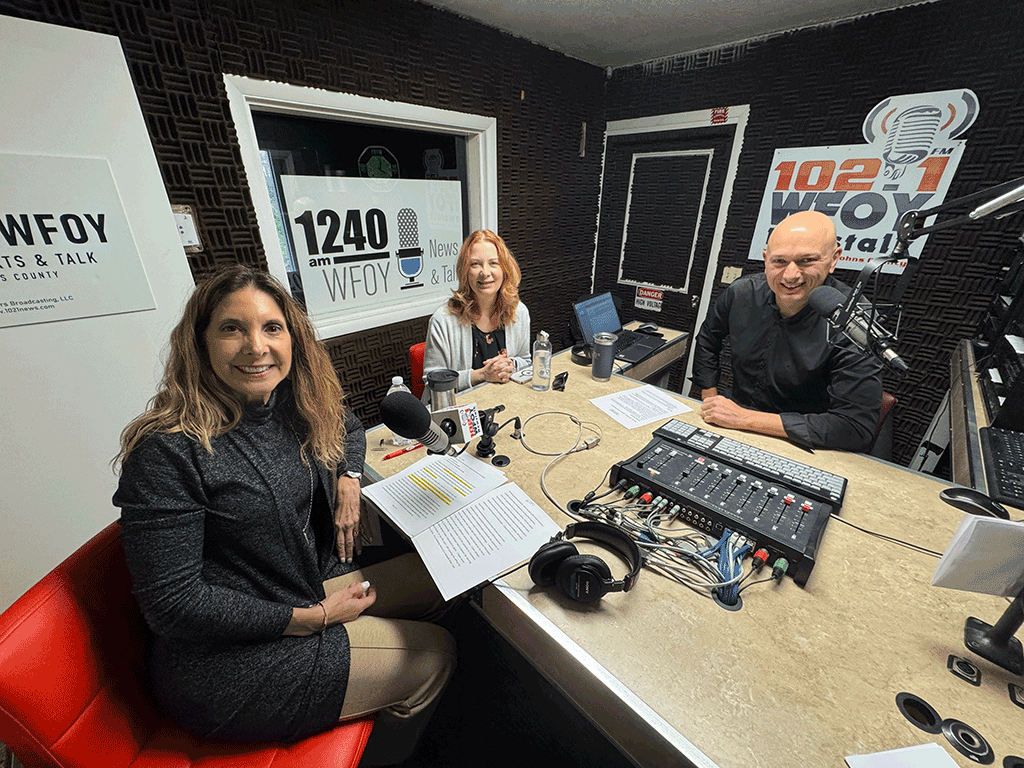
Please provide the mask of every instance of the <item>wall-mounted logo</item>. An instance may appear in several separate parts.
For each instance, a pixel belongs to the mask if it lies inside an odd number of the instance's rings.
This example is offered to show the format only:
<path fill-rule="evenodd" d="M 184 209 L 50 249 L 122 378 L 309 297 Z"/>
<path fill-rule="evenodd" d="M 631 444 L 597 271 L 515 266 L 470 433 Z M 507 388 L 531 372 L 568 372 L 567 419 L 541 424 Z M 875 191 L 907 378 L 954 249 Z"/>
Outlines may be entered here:
<path fill-rule="evenodd" d="M 924 94 L 901 95 L 883 99 L 865 118 L 862 131 L 866 141 L 877 146 L 884 164 L 883 175 L 891 181 L 899 180 L 910 167 L 915 166 L 930 155 L 935 147 L 944 146 L 964 133 L 974 122 L 978 114 L 978 98 L 968 88 Z"/>
<path fill-rule="evenodd" d="M 895 245 L 894 230 L 904 212 L 935 206 L 943 202 L 967 142 L 962 137 L 979 115 L 979 100 L 968 88 L 885 97 L 867 114 L 861 126 L 865 144 L 777 148 L 748 254 L 750 260 L 761 260 L 764 247 L 772 228 L 795 211 L 817 210 L 833 219 L 842 250 L 838 267 L 860 270 L 868 260 L 890 253 Z M 913 258 L 919 258 L 927 237 L 911 242 L 908 253 Z M 884 272 L 902 272 L 905 261 L 885 265 Z"/>
<path fill-rule="evenodd" d="M 423 316 L 448 298 L 456 284 L 454 264 L 464 232 L 459 208 L 452 223 L 436 222 L 430 214 L 432 201 L 452 187 L 455 201 L 459 199 L 459 183 L 445 180 L 399 179 L 375 180 L 394 186 L 388 191 L 372 188 L 373 180 L 367 178 L 281 175 L 285 219 L 289 221 L 307 309 L 314 321 L 332 323 L 332 327 L 359 330 Z"/>

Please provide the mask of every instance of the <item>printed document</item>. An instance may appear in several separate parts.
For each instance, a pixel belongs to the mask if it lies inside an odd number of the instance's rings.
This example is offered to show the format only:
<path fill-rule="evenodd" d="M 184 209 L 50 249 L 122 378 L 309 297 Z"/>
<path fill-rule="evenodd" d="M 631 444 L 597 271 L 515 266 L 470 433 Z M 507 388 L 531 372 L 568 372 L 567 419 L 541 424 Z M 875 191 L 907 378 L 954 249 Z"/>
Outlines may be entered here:
<path fill-rule="evenodd" d="M 458 457 L 428 456 L 396 475 L 363 488 L 364 497 L 407 536 L 422 559 L 443 597 L 447 600 L 499 576 L 530 558 L 536 550 L 561 530 L 520 487 L 507 482 L 503 472 L 467 454 Z"/>
<path fill-rule="evenodd" d="M 591 399 L 591 402 L 623 426 L 629 429 L 637 428 L 676 415 L 690 411 L 690 408 L 661 389 L 650 384 L 640 387 Z"/>

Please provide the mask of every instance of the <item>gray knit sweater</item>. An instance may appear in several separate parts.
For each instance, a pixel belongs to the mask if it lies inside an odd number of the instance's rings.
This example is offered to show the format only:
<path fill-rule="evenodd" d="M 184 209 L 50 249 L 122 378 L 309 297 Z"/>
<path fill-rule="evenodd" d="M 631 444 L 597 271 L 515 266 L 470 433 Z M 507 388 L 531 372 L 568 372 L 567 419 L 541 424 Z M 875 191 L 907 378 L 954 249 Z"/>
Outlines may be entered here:
<path fill-rule="evenodd" d="M 113 503 L 121 509 L 122 538 L 135 596 L 155 637 L 147 663 L 158 706 L 187 730 L 205 737 L 251 740 L 295 740 L 327 728 L 337 721 L 343 703 L 349 668 L 348 636 L 343 624 L 308 637 L 283 637 L 294 606 L 308 606 L 324 598 L 322 581 L 346 571 L 335 555 L 332 513 L 337 484 L 329 469 L 313 461 L 311 468 L 301 463 L 297 421 L 288 381 L 276 389 L 267 405 L 247 406 L 241 423 L 213 441 L 213 454 L 183 434 L 155 434 L 146 439 L 125 460 Z M 365 432 L 354 415 L 346 423 L 347 467 L 361 469 L 365 453 Z"/>

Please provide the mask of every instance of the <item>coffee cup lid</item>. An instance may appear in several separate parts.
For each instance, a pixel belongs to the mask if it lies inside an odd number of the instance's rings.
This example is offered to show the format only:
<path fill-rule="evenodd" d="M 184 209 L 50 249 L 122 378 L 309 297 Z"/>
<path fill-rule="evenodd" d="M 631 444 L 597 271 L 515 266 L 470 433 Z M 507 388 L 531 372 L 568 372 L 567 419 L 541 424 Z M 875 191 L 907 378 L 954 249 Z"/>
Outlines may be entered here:
<path fill-rule="evenodd" d="M 426 384 L 428 388 L 434 391 L 447 391 L 456 387 L 458 380 L 458 372 L 450 369 L 437 369 L 426 374 Z"/>

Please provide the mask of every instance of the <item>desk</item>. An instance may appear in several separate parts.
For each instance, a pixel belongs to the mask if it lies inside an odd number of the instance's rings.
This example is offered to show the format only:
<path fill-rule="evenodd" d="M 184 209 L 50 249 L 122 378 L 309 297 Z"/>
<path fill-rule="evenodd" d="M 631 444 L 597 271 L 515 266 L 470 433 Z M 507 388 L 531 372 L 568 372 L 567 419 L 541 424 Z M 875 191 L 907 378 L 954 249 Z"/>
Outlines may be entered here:
<path fill-rule="evenodd" d="M 970 340 L 961 340 L 954 350 L 950 360 L 949 419 L 952 478 L 959 485 L 978 489 L 984 493 L 988 492 L 982 451 L 978 430 L 990 424 L 976 375 L 976 365 L 973 345 Z"/>
<path fill-rule="evenodd" d="M 615 372 L 634 380 L 653 384 L 666 389 L 672 366 L 679 360 L 685 358 L 689 348 L 689 333 L 663 327 L 659 327 L 659 332 L 663 334 L 663 346 L 647 357 L 636 363 L 627 363 L 623 361 L 615 361 Z M 638 321 L 632 321 L 623 327 L 628 330 L 635 330 L 642 324 Z M 589 375 L 589 368 L 582 366 L 576 366 L 585 375 Z"/>
<path fill-rule="evenodd" d="M 984 457 L 979 430 L 991 424 L 976 370 L 977 366 L 973 340 L 961 340 L 954 349 L 950 359 L 950 386 L 921 443 L 913 468 L 927 470 L 933 468 L 937 462 L 935 458 L 948 451 L 953 482 L 957 485 L 976 489 L 984 493 L 989 493 Z M 1003 503 L 1010 509 L 1011 518 L 1018 519 L 1024 509 Z"/>
<path fill-rule="evenodd" d="M 671 581 L 645 570 L 632 593 L 608 595 L 594 607 L 571 603 L 552 589 L 535 588 L 524 568 L 483 590 L 480 609 L 485 617 L 629 756 L 642 766 L 744 767 L 844 766 L 843 756 L 936 741 L 964 768 L 975 764 L 952 749 L 943 737 L 916 728 L 899 713 L 894 698 L 904 690 L 923 698 L 944 718 L 956 718 L 978 729 L 994 749 L 997 767 L 1005 755 L 1024 753 L 1024 711 L 1010 703 L 1007 685 L 1023 681 L 968 652 L 963 643 L 963 625 L 969 614 L 994 624 L 1007 606 L 1003 599 L 930 587 L 936 559 L 869 536 L 833 519 L 827 527 L 806 589 L 789 580 L 749 588 L 741 611 L 731 612 Z M 942 552 L 962 516 L 937 498 L 943 484 L 930 477 L 860 455 L 821 450 L 810 454 L 783 440 L 720 430 L 751 444 L 849 478 L 842 518 L 863 527 Z M 646 445 L 655 425 L 627 431 L 592 405 L 588 399 L 640 385 L 620 376 L 598 384 L 562 354 L 553 358 L 553 373 L 570 370 L 566 391 L 538 393 L 523 385 L 488 385 L 462 393 L 457 400 L 487 408 L 504 403 L 503 418 L 558 408 L 601 424 L 605 436 L 596 448 L 564 458 L 548 472 L 548 487 L 562 505 L 596 487 L 608 468 Z M 496 438 L 497 450 L 513 460 L 505 471 L 562 526 L 571 521 L 540 492 L 538 477 L 550 458 L 529 454 L 504 429 Z M 530 422 L 528 442 L 537 450 L 564 451 L 577 434 L 565 417 L 544 416 Z M 977 688 L 946 671 L 949 654 L 972 659 L 983 672 Z M 421 451 L 381 463 L 381 453 L 370 451 L 367 474 L 395 472 L 421 458 Z M 624 572 L 611 553 L 596 548 L 619 579 Z M 676 418 L 701 425 L 698 410 Z"/>

